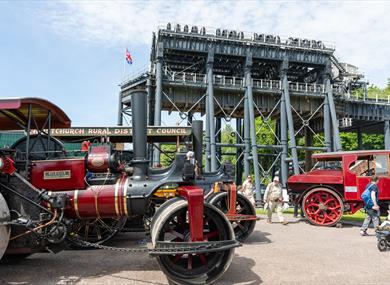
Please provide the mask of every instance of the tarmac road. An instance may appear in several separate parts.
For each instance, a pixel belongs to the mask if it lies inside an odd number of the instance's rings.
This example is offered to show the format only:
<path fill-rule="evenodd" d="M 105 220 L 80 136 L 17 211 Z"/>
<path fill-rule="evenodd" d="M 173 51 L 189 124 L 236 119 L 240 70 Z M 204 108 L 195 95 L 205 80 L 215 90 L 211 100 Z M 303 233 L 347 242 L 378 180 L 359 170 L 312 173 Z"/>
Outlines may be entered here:
<path fill-rule="evenodd" d="M 390 252 L 381 252 L 376 248 L 376 236 L 360 237 L 359 228 L 346 225 L 342 228 L 325 228 L 312 226 L 302 221 L 284 226 L 278 223 L 266 224 L 264 219 L 257 223 L 255 231 L 244 246 L 237 249 L 232 265 L 223 277 L 217 284 L 345 284 L 390 284 Z M 156 260 L 142 253 L 132 254 L 121 253 L 99 250 L 87 250 L 85 251 L 65 251 L 56 255 L 50 254 L 36 254 L 21 262 L 16 265 L 0 265 L 0 284 L 141 284 L 168 284 L 167 280 L 159 269 Z M 122 234 L 110 245 L 117 246 L 136 246 L 136 242 L 143 236 L 138 234 Z M 293 221 L 292 217 L 288 218 Z"/>

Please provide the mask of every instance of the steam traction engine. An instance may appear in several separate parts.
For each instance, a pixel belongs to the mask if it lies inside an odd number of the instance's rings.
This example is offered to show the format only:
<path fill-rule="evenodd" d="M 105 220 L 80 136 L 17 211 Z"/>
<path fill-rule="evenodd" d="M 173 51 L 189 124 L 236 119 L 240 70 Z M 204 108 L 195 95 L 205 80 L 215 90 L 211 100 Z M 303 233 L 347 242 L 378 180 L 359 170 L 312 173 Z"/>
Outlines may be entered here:
<path fill-rule="evenodd" d="M 361 196 L 370 180 L 371 176 L 375 175 L 378 176 L 379 204 L 381 211 L 385 213 L 390 203 L 390 151 L 386 150 L 366 150 L 362 151 L 357 151 L 326 153 L 315 154 L 311 157 L 317 162 L 312 170 L 304 174 L 290 176 L 288 183 L 289 189 L 293 197 L 294 202 L 302 205 L 302 209 L 306 217 L 312 224 L 322 226 L 332 226 L 338 223 L 344 213 L 353 214 L 364 206 Z"/>
<path fill-rule="evenodd" d="M 173 164 L 165 169 L 149 169 L 147 160 L 146 92 L 135 89 L 132 93 L 133 139 L 133 157 L 130 167 L 121 167 L 108 145 L 98 146 L 85 157 L 77 158 L 67 157 L 59 142 L 51 136 L 51 128 L 65 128 L 70 126 L 70 120 L 58 107 L 44 100 L 31 98 L 23 99 L 0 99 L 1 129 L 14 129 L 17 125 L 26 131 L 26 138 L 12 149 L 0 149 L 0 259 L 21 258 L 36 252 L 58 252 L 66 247 L 67 242 L 81 242 L 76 234 L 81 224 L 87 232 L 87 224 L 81 222 L 88 220 L 95 220 L 104 226 L 106 219 L 130 218 L 135 215 L 144 215 L 155 192 L 167 185 L 176 185 L 177 196 L 163 203 L 153 217 L 151 227 L 151 238 L 152 246 L 148 249 L 149 254 L 156 257 L 161 268 L 170 280 L 176 283 L 194 284 L 211 283 L 218 279 L 228 268 L 233 258 L 234 248 L 240 245 L 235 239 L 234 232 L 231 224 L 223 213 L 214 206 L 204 202 L 204 190 L 195 184 L 195 165 L 186 158 L 186 153 L 177 153 Z M 109 170 L 106 176 L 92 183 L 87 183 L 87 170 L 97 173 Z M 35 137 L 29 135 L 32 129 L 38 133 Z"/>

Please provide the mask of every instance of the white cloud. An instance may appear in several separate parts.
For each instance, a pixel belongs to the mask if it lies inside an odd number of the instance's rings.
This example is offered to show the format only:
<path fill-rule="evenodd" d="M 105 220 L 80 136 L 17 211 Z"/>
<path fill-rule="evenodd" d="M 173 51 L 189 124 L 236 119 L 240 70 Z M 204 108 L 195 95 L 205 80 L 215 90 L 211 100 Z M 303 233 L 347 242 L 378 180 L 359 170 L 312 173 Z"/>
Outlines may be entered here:
<path fill-rule="evenodd" d="M 78 40 L 83 40 L 96 44 L 122 47 L 129 44 L 150 45 L 152 32 L 156 31 L 158 24 L 165 24 L 169 22 L 175 22 L 248 31 L 319 39 L 336 44 L 336 54 L 341 60 L 358 66 L 372 82 L 384 86 L 390 74 L 390 33 L 389 29 L 390 25 L 390 2 L 386 1 L 265 1 L 201 1 L 151 1 L 133 2 L 69 1 L 46 5 L 45 9 L 36 11 L 48 28 L 62 37 Z"/>

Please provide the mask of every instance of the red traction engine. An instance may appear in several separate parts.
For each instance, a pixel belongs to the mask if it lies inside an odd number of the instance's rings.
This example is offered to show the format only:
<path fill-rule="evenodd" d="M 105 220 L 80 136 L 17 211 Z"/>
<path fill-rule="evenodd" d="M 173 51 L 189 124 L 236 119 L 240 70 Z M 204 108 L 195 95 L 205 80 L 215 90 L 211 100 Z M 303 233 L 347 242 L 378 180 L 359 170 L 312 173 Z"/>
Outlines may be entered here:
<path fill-rule="evenodd" d="M 87 224 L 81 222 L 94 220 L 103 225 L 94 229 L 104 228 L 105 219 L 130 219 L 134 216 L 142 216 L 149 208 L 150 201 L 155 192 L 167 185 L 178 184 L 178 196 L 163 203 L 154 214 L 151 225 L 151 244 L 149 254 L 156 257 L 161 268 L 171 281 L 178 284 L 197 284 L 212 283 L 224 274 L 231 262 L 234 254 L 234 248 L 240 245 L 235 238 L 232 225 L 223 213 L 214 206 L 204 201 L 203 189 L 195 184 L 195 166 L 187 159 L 185 153 L 178 153 L 170 167 L 165 169 L 149 169 L 147 159 L 146 91 L 134 90 L 131 94 L 132 99 L 133 137 L 133 157 L 130 167 L 122 168 L 115 164 L 109 145 L 94 147 L 85 158 L 68 158 L 58 154 L 53 143 L 45 144 L 46 140 L 55 142 L 50 137 L 50 127 L 70 127 L 70 121 L 58 107 L 44 100 L 38 99 L 0 99 L 0 121 L 4 122 L 2 128 L 16 124 L 23 127 L 28 135 L 23 145 L 19 145 L 17 149 L 0 149 L 0 259 L 21 258 L 36 252 L 57 252 L 67 247 L 67 243 L 82 243 L 74 233 L 78 231 L 77 227 L 83 226 L 86 230 Z M 31 128 L 38 132 L 38 138 L 32 143 L 42 145 L 42 152 L 50 153 L 45 160 L 30 160 L 30 135 Z M 107 173 L 100 183 L 89 184 L 85 178 L 87 174 L 86 169 L 95 173 Z"/>
<path fill-rule="evenodd" d="M 361 196 L 370 180 L 373 175 L 378 176 L 379 200 L 381 211 L 385 212 L 390 202 L 390 151 L 385 150 L 355 151 L 314 154 L 312 157 L 316 162 L 314 168 L 310 171 L 304 174 L 296 175 L 291 176 L 288 180 L 288 187 L 293 198 L 295 204 L 301 204 L 304 213 L 306 217 L 312 224 L 322 226 L 332 226 L 337 224 L 344 213 L 349 214 L 353 214 L 364 206 Z"/>

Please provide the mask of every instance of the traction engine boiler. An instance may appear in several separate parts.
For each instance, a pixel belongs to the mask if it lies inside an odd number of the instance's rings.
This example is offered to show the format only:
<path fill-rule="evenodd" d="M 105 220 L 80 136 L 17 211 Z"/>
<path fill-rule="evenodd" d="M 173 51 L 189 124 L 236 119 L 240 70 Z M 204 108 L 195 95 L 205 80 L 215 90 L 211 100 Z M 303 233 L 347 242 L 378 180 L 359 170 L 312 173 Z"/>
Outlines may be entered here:
<path fill-rule="evenodd" d="M 194 284 L 211 283 L 218 279 L 228 268 L 233 258 L 234 248 L 240 245 L 236 240 L 232 226 L 224 214 L 214 206 L 204 201 L 204 190 L 196 184 L 195 165 L 187 158 L 185 153 L 177 153 L 170 167 L 162 169 L 149 169 L 147 157 L 146 92 L 135 89 L 131 94 L 133 141 L 133 157 L 129 167 L 124 167 L 108 144 L 91 147 L 87 156 L 80 158 L 69 158 L 56 149 L 56 140 L 50 136 L 50 127 L 69 127 L 70 122 L 59 108 L 44 100 L 31 98 L 23 99 L 0 99 L 0 119 L 4 122 L 1 128 L 10 128 L 15 123 L 26 131 L 28 137 L 15 149 L 0 149 L 0 259 L 21 258 L 36 252 L 57 252 L 67 247 L 67 243 L 86 244 L 76 234 L 82 225 L 86 230 L 88 224 L 84 221 L 94 221 L 104 226 L 106 219 L 117 219 L 122 222 L 137 215 L 142 216 L 148 211 L 153 194 L 166 185 L 176 185 L 177 196 L 163 203 L 153 216 L 150 232 L 152 245 L 148 248 L 149 254 L 156 257 L 161 268 L 171 281 L 178 284 Z M 30 154 L 31 144 L 41 144 L 42 152 L 46 154 L 44 160 Z M 38 136 L 34 139 L 29 137 L 31 129 L 37 130 Z M 94 178 L 89 177 L 93 172 Z M 225 175 L 219 172 L 220 177 Z"/>

